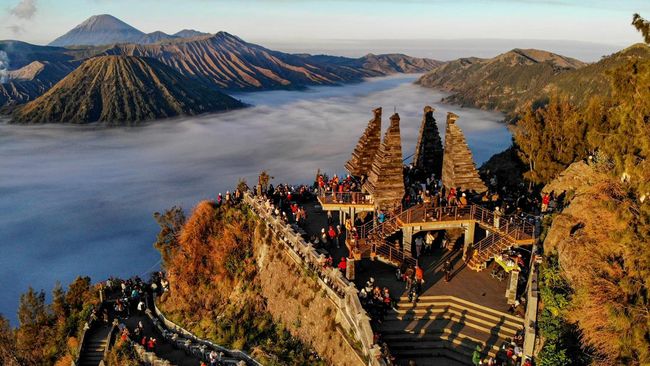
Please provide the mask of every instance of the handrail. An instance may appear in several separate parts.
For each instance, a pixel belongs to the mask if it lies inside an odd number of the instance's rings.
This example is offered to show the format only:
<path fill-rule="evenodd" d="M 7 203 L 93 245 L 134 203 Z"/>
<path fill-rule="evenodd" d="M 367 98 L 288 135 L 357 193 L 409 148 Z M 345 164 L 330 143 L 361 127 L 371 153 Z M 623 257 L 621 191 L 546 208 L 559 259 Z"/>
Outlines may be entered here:
<path fill-rule="evenodd" d="M 534 225 L 526 220 L 513 216 L 506 216 L 478 205 L 474 205 L 436 207 L 421 203 L 406 209 L 401 205 L 387 215 L 387 219 L 381 223 L 377 223 L 373 220 L 356 228 L 360 239 L 366 239 L 364 247 L 358 249 L 362 251 L 369 247 L 376 253 L 388 257 L 390 262 L 397 257 L 391 245 L 387 244 L 388 249 L 378 246 L 400 226 L 407 224 L 436 221 L 463 221 L 472 220 L 491 228 L 494 233 L 475 244 L 474 248 L 478 255 L 484 255 L 485 251 L 501 242 L 511 243 L 515 241 L 534 238 Z M 404 261 L 408 256 L 403 255 L 400 262 Z M 380 254 L 377 249 L 384 250 Z"/>
<path fill-rule="evenodd" d="M 323 192 L 318 196 L 322 204 L 349 204 L 353 205 L 358 204 L 372 204 L 373 202 L 371 196 L 360 192 Z"/>

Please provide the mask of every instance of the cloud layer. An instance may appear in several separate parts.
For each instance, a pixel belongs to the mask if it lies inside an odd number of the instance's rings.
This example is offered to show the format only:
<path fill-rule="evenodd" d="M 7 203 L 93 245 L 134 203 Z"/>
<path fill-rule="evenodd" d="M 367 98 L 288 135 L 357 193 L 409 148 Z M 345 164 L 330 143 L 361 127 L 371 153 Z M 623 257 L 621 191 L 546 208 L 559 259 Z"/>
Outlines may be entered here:
<path fill-rule="evenodd" d="M 436 104 L 442 94 L 410 84 L 414 76 L 374 79 L 355 85 L 316 88 L 305 91 L 274 91 L 238 95 L 256 107 L 232 112 L 156 122 L 141 128 L 104 130 L 93 127 L 61 126 L 25 127 L 0 124 L 0 234 L 0 288 L 4 290 L 0 302 L 0 311 L 8 316 L 14 315 L 19 296 L 30 284 L 39 289 L 51 289 L 56 280 L 67 282 L 80 274 L 90 275 L 96 281 L 108 276 L 141 274 L 158 261 L 159 257 L 152 247 L 157 228 L 151 213 L 179 204 L 188 211 L 200 200 L 212 197 L 229 189 L 243 176 L 251 183 L 262 169 L 267 169 L 276 179 L 272 182 L 309 182 L 318 167 L 329 173 L 344 174 L 343 166 L 377 105 L 385 107 L 384 129 L 394 108 L 400 113 L 404 155 L 413 153 L 424 104 L 433 104 L 437 110 L 435 115 L 442 129 L 446 112 L 453 111 L 462 117 L 459 121 L 478 160 L 482 161 L 509 145 L 510 137 L 499 114 Z"/>

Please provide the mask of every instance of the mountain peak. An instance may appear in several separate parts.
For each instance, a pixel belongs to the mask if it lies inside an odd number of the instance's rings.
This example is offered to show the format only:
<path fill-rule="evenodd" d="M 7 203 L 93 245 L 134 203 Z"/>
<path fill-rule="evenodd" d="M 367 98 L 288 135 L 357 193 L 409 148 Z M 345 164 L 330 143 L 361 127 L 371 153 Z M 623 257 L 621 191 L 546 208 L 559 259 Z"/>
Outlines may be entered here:
<path fill-rule="evenodd" d="M 181 38 L 189 38 L 209 35 L 209 33 L 202 32 L 192 29 L 184 29 L 174 34 L 173 35 L 173 36 Z"/>
<path fill-rule="evenodd" d="M 75 29 L 83 29 L 88 31 L 99 30 L 126 30 L 138 32 L 143 33 L 119 19 L 111 15 L 107 14 L 100 14 L 92 16 L 74 28 Z"/>

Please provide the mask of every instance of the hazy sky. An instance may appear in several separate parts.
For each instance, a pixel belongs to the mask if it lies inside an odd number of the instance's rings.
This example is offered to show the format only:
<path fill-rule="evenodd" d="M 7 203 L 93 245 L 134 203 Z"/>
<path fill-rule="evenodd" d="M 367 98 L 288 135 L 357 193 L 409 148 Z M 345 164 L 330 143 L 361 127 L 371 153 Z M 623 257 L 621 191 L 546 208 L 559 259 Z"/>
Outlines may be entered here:
<path fill-rule="evenodd" d="M 335 0 L 324 1 L 310 0 L 59 0 L 0 0 L 0 39 L 18 39 L 43 45 L 94 14 L 109 13 L 146 32 L 157 30 L 173 33 L 183 28 L 192 28 L 209 32 L 224 30 L 248 40 L 300 42 L 311 40 L 503 38 L 510 39 L 562 39 L 614 44 L 624 46 L 641 41 L 640 37 L 629 24 L 634 11 L 650 18 L 650 0 L 596 0 L 582 1 L 560 0 Z"/>

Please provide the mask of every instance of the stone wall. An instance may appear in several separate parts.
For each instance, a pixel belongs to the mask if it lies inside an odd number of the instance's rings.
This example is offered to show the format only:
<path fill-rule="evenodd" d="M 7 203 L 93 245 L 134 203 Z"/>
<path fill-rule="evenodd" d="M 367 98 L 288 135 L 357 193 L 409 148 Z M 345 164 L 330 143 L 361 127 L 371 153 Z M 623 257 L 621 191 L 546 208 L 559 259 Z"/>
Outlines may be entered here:
<path fill-rule="evenodd" d="M 368 316 L 359 301 L 356 287 L 344 278 L 339 270 L 331 268 L 323 268 L 324 256 L 320 254 L 295 231 L 293 227 L 282 222 L 271 214 L 264 200 L 254 198 L 247 193 L 244 199 L 259 217 L 260 221 L 254 235 L 254 245 L 262 291 L 262 295 L 266 298 L 269 312 L 295 336 L 312 345 L 319 355 L 334 365 L 377 365 L 378 347 L 373 344 L 373 335 Z"/>

